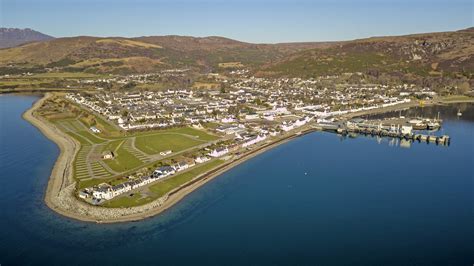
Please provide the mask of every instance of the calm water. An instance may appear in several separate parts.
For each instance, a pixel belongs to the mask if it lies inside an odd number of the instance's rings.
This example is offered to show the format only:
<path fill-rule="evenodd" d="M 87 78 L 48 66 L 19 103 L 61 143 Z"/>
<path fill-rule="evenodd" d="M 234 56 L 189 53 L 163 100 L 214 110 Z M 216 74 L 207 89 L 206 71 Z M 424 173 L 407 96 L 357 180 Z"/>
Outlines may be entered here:
<path fill-rule="evenodd" d="M 378 142 L 373 138 L 342 139 L 330 133 L 314 133 L 282 145 L 229 171 L 194 193 L 162 215 L 141 222 L 111 225 L 89 224 L 66 219 L 50 211 L 43 203 L 43 195 L 51 169 L 58 154 L 58 148 L 31 125 L 21 119 L 21 114 L 38 98 L 33 96 L 0 96 L 0 265 L 26 264 L 83 265 L 89 264 L 122 265 L 146 264 L 151 265 L 401 265 L 473 265 L 474 259 L 474 121 L 466 121 L 473 118 L 474 106 L 467 105 L 462 120 L 452 117 L 444 123 L 443 131 L 453 138 L 450 147 L 414 143 L 409 149 L 389 145 L 388 138 Z M 452 116 L 453 108 L 440 108 Z"/>

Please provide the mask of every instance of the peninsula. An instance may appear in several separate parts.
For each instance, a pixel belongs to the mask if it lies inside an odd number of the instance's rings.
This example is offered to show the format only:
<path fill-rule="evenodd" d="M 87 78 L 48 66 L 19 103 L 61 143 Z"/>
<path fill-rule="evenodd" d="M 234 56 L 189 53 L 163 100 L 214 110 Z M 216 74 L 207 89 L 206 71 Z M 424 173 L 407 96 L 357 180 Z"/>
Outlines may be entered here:
<path fill-rule="evenodd" d="M 50 39 L 0 50 L 0 93 L 40 92 L 45 95 L 24 114 L 24 118 L 40 129 L 42 133 L 58 145 L 60 154 L 51 174 L 45 197 L 48 206 L 62 215 L 84 221 L 107 223 L 139 220 L 162 212 L 190 193 L 215 177 L 248 159 L 291 139 L 310 132 L 330 128 L 345 132 L 376 132 L 360 126 L 365 123 L 377 128 L 378 135 L 403 137 L 408 141 L 417 140 L 411 130 L 431 127 L 439 122 L 437 117 L 416 118 L 394 126 L 357 121 L 352 118 L 383 112 L 449 102 L 472 102 L 472 55 L 466 47 L 471 47 L 474 41 L 472 28 L 461 31 L 368 39 L 336 43 L 306 43 L 255 45 L 218 37 L 199 38 L 175 36 L 129 38 L 106 38 L 84 37 Z M 53 53 L 50 47 L 62 47 L 62 53 Z M 442 136 L 433 141 L 450 139 Z"/>

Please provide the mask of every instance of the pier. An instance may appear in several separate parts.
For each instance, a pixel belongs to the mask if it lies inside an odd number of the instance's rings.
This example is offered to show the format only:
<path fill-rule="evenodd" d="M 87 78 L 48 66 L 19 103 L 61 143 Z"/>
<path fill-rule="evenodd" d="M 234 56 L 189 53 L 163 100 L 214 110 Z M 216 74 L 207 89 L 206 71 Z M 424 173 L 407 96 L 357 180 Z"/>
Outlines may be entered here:
<path fill-rule="evenodd" d="M 436 136 L 436 135 L 416 133 L 412 133 L 413 127 L 411 126 L 404 126 L 392 124 L 392 125 L 375 124 L 368 121 L 357 120 L 355 121 L 350 121 L 329 123 L 317 124 L 316 127 L 322 130 L 337 133 L 343 135 L 361 134 L 366 135 L 384 137 L 389 137 L 413 141 L 439 144 L 440 145 L 449 145 L 451 138 L 447 135 Z"/>

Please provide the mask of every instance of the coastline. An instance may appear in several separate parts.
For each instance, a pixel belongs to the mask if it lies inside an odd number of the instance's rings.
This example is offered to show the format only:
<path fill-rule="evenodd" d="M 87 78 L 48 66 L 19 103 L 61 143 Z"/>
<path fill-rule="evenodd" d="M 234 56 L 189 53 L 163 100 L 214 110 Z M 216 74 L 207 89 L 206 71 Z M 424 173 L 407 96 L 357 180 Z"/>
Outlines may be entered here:
<path fill-rule="evenodd" d="M 44 198 L 46 205 L 55 212 L 66 217 L 86 222 L 107 223 L 128 222 L 137 221 L 157 215 L 171 207 L 186 196 L 211 180 L 238 165 L 254 157 L 290 140 L 314 131 L 314 129 L 308 129 L 289 134 L 268 144 L 261 146 L 223 164 L 200 175 L 189 182 L 171 191 L 162 197 L 151 202 L 140 206 L 123 208 L 110 208 L 94 206 L 86 203 L 76 198 L 75 193 L 75 181 L 72 176 L 72 163 L 76 154 L 80 148 L 80 144 L 51 124 L 40 117 L 34 116 L 34 111 L 41 106 L 44 101 L 52 97 L 52 93 L 46 93 L 42 98 L 38 100 L 23 114 L 23 118 L 39 129 L 42 134 L 55 143 L 60 148 L 60 153 L 55 163 L 49 178 Z M 370 113 L 377 113 L 390 111 L 413 107 L 418 105 L 418 103 L 410 103 L 406 105 L 393 106 L 393 108 L 386 108 L 369 110 L 362 113 L 354 113 L 353 116 L 361 116 Z M 424 106 L 448 103 L 457 103 L 453 102 L 434 101 L 425 104 Z M 472 99 L 468 102 L 474 102 Z"/>
<path fill-rule="evenodd" d="M 94 206 L 81 201 L 77 199 L 74 193 L 75 189 L 75 181 L 72 176 L 72 162 L 81 145 L 75 141 L 57 128 L 41 118 L 34 115 L 34 111 L 41 106 L 44 101 L 52 97 L 52 93 L 48 93 L 38 100 L 23 114 L 23 118 L 39 129 L 42 134 L 52 141 L 59 147 L 60 153 L 54 165 L 49 179 L 44 198 L 46 205 L 55 212 L 66 217 L 85 222 L 107 223 L 128 222 L 137 221 L 157 215 L 171 207 L 182 199 L 187 195 L 221 174 L 246 161 L 292 139 L 313 131 L 311 130 L 298 134 L 294 133 L 260 147 L 207 172 L 202 174 L 186 184 L 171 191 L 164 196 L 144 205 L 134 207 L 120 208 L 109 208 Z"/>

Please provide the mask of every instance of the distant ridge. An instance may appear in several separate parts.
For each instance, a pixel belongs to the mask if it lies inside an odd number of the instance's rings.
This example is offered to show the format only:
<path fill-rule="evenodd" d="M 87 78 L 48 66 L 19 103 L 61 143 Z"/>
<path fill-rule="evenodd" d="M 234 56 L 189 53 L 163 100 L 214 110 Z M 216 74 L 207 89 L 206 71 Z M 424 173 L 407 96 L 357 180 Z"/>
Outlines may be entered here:
<path fill-rule="evenodd" d="M 49 40 L 55 38 L 53 37 L 34 30 L 27 28 L 23 29 L 15 28 L 0 28 L 0 48 L 8 48 L 13 47 L 27 43 L 31 42 L 40 41 L 44 41 Z"/>
<path fill-rule="evenodd" d="M 17 73 L 43 71 L 83 72 L 101 74 L 117 74 L 148 73 L 164 69 L 177 68 L 189 68 L 202 73 L 244 67 L 250 69 L 256 76 L 309 77 L 355 73 L 389 81 L 393 79 L 407 79 L 431 77 L 442 79 L 463 77 L 472 78 L 474 73 L 474 34 L 473 27 L 456 31 L 412 34 L 399 36 L 385 36 L 335 42 L 316 42 L 261 44 L 249 43 L 218 36 L 198 37 L 172 35 L 164 36 L 148 36 L 132 38 L 116 37 L 96 37 L 84 36 L 59 38 L 38 42 L 34 42 L 11 48 L 0 50 L 0 73 Z"/>

